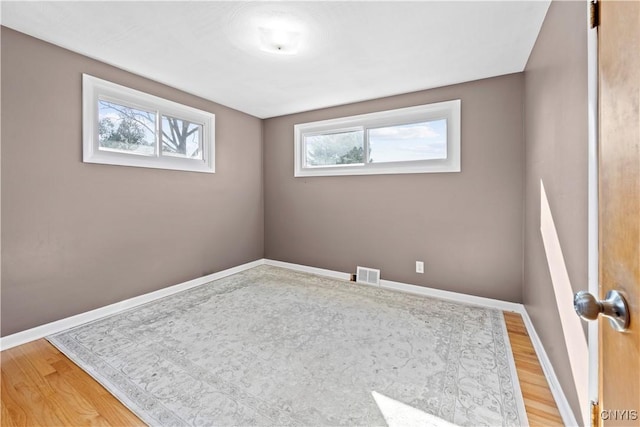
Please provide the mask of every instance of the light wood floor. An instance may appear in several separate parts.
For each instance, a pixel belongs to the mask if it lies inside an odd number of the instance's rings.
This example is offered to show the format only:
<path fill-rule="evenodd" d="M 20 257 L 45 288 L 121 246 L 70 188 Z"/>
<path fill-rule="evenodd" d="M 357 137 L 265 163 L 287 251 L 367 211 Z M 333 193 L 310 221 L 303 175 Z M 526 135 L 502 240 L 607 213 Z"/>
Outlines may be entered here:
<path fill-rule="evenodd" d="M 4 351 L 0 353 L 1 381 L 1 407 L 0 426 L 126 426 L 145 425 L 99 384 L 45 340 L 41 339 L 36 341 Z M 563 425 L 560 416 L 522 320 L 520 314 L 504 312 L 505 318 L 529 421 L 531 426 L 550 426 Z"/>
<path fill-rule="evenodd" d="M 511 312 L 504 312 L 505 319 L 524 401 L 530 427 L 543 426 L 563 426 L 562 420 L 529 336 L 520 314 Z"/>

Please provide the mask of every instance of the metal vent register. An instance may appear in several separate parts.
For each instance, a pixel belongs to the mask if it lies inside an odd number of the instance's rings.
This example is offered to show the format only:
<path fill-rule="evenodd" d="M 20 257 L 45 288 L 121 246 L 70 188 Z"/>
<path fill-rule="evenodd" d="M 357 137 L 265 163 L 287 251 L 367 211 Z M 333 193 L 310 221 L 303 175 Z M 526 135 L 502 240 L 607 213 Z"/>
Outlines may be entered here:
<path fill-rule="evenodd" d="M 356 281 L 362 283 L 374 285 L 380 285 L 380 270 L 357 266 L 357 270 Z"/>

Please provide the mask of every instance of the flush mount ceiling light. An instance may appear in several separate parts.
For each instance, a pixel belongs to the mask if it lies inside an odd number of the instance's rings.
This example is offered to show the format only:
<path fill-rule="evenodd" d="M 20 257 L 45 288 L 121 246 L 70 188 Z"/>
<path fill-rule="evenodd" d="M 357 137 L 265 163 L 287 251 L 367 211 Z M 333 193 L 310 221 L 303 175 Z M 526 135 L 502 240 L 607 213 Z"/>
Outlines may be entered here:
<path fill-rule="evenodd" d="M 297 54 L 301 36 L 300 32 L 283 28 L 273 28 L 259 27 L 260 41 L 260 49 L 266 52 L 287 55 Z"/>
<path fill-rule="evenodd" d="M 278 61 L 297 54 L 308 54 L 309 41 L 314 38 L 314 30 L 312 16 L 294 2 L 227 2 L 234 4 L 234 11 L 226 22 L 224 30 L 230 43 L 252 57 L 257 57 L 265 61 L 267 55 L 275 57 L 285 57 L 277 59 Z"/>
<path fill-rule="evenodd" d="M 277 10 L 271 9 L 265 10 L 260 15 L 256 15 L 260 51 L 284 55 L 293 55 L 299 52 L 302 44 L 303 33 L 306 33 L 306 26 L 303 20 L 290 10 L 287 10 L 286 5 L 281 5 Z"/>

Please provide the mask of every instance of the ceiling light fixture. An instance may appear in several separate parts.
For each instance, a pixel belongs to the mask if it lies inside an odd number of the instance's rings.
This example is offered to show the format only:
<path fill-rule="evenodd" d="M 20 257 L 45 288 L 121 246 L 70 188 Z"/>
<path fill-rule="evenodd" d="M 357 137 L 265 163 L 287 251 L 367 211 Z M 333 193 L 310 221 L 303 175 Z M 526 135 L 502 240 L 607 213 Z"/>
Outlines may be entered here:
<path fill-rule="evenodd" d="M 280 28 L 269 28 L 259 27 L 260 39 L 260 49 L 266 52 L 287 55 L 292 55 L 297 53 L 299 47 L 301 35 L 299 32 Z"/>

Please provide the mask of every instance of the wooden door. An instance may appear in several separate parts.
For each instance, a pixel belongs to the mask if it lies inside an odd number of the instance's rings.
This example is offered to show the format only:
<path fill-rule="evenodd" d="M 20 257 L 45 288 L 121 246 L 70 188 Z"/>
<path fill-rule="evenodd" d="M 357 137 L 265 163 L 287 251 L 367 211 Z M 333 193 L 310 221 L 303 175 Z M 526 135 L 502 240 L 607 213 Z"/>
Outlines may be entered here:
<path fill-rule="evenodd" d="M 599 7 L 599 25 L 598 29 L 600 161 L 599 170 L 599 253 L 600 299 L 611 289 L 618 289 L 626 297 L 631 313 L 630 330 L 621 333 L 613 330 L 606 319 L 601 318 L 599 328 L 599 389 L 600 407 L 595 422 L 599 417 L 606 426 L 640 426 L 640 420 L 640 49 L 640 0 L 628 1 L 601 1 Z"/>

